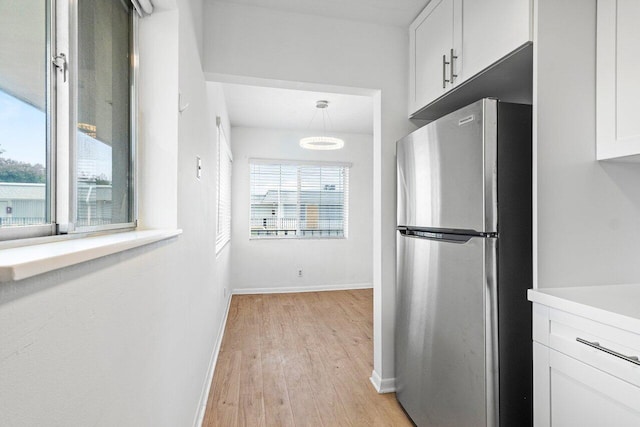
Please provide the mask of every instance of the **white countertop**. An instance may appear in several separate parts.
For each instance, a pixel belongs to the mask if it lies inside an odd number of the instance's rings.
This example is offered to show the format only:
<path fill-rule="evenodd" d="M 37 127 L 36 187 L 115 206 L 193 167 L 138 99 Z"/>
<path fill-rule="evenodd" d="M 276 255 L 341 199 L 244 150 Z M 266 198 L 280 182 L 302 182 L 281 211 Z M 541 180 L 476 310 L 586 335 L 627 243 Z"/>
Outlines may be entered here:
<path fill-rule="evenodd" d="M 528 299 L 533 302 L 584 317 L 622 329 L 640 334 L 640 284 L 626 284 L 624 285 L 611 285 L 538 289 L 529 289 L 528 294 Z"/>

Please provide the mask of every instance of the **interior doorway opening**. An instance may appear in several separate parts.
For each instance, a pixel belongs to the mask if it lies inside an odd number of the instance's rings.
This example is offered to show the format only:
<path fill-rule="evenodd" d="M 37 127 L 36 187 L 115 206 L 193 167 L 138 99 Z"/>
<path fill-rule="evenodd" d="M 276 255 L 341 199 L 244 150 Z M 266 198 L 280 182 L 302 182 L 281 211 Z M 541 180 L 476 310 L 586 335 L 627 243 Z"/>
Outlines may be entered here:
<path fill-rule="evenodd" d="M 267 93 L 274 90 L 296 91 L 303 99 L 306 94 L 307 103 L 298 112 L 284 109 L 292 114 L 309 115 L 316 101 L 326 98 L 349 97 L 365 100 L 369 103 L 367 132 L 350 131 L 368 136 L 370 174 L 366 189 L 372 194 L 366 208 L 366 216 L 356 216 L 350 211 L 350 226 L 360 219 L 370 219 L 370 225 L 365 227 L 370 239 L 367 247 L 359 251 L 355 259 L 366 259 L 368 277 L 364 280 L 343 281 L 335 286 L 322 285 L 319 280 L 312 284 L 313 268 L 329 271 L 331 266 L 318 261 L 312 269 L 301 268 L 297 263 L 291 263 L 284 273 L 289 276 L 293 271 L 294 277 L 287 277 L 288 292 L 297 292 L 306 290 L 337 289 L 363 287 L 373 287 L 373 372 L 371 380 L 378 391 L 384 392 L 384 385 L 377 381 L 382 364 L 382 280 L 382 205 L 382 128 L 382 94 L 379 89 L 359 88 L 275 80 L 209 73 L 206 77 L 210 85 L 237 86 L 241 97 L 256 111 L 268 109 L 268 105 L 274 98 Z M 241 206 L 233 205 L 234 229 L 232 241 L 233 261 L 239 261 L 242 252 L 236 245 L 242 241 L 265 246 L 266 239 L 260 242 L 250 241 L 248 223 L 236 224 L 241 215 L 248 221 L 250 212 L 248 188 L 250 179 L 248 171 L 239 171 L 239 161 L 249 162 L 250 154 L 241 154 L 247 158 L 234 157 L 234 174 L 243 174 L 242 180 L 235 179 L 232 193 L 234 200 L 243 202 Z M 230 117 L 232 125 L 231 146 L 235 144 L 234 136 L 239 135 L 244 139 L 250 135 L 273 126 L 277 120 L 268 114 L 262 117 L 263 123 L 238 123 L 230 109 Z M 232 283 L 232 292 L 236 294 L 262 292 L 283 292 L 282 286 L 267 286 L 248 278 L 242 283 Z M 276 136 L 280 138 L 278 149 L 283 151 L 287 135 L 290 149 L 298 143 L 295 129 L 280 129 Z M 296 247 L 310 242 L 278 242 L 269 242 L 279 248 L 286 243 Z M 256 271 L 262 272 L 275 270 L 272 265 L 257 265 Z M 331 121 L 339 117 L 338 111 L 330 109 Z M 257 98 L 248 94 L 253 90 L 264 95 Z M 263 151 L 264 156 L 274 159 L 275 153 Z M 235 275 L 239 264 L 232 261 L 232 270 Z M 248 109 L 240 113 L 249 119 Z M 308 130 L 309 126 L 301 128 L 298 124 L 298 131 Z M 344 129 L 334 127 L 330 130 L 339 132 Z M 239 191 L 239 185 L 244 186 L 246 192 Z M 308 258 L 317 259 L 317 252 Z"/>

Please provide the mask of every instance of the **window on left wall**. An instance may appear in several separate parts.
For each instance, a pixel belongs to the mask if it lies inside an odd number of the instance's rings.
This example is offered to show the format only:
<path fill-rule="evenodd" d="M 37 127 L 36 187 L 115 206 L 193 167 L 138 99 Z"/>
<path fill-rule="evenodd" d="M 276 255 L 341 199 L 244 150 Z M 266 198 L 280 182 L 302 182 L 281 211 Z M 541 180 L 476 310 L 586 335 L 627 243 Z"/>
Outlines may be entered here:
<path fill-rule="evenodd" d="M 0 0 L 0 241 L 49 235 L 136 228 L 135 170 L 136 122 L 136 37 L 137 17 L 130 0 Z"/>
<path fill-rule="evenodd" d="M 222 249 L 231 239 L 231 190 L 232 168 L 233 159 L 230 147 L 224 131 L 220 117 L 216 117 L 217 133 L 217 221 L 216 244 L 216 253 L 219 253 Z"/>

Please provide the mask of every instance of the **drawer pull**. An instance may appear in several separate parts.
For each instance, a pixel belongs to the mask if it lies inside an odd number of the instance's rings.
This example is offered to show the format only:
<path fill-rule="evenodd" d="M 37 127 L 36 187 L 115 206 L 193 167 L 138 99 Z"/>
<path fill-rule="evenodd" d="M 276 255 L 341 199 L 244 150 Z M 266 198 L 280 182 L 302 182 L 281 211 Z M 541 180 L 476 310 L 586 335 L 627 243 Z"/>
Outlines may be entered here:
<path fill-rule="evenodd" d="M 591 342 L 578 337 L 577 336 L 576 341 L 594 348 L 614 356 L 635 364 L 640 366 L 640 359 L 636 356 L 630 356 L 624 355 L 615 351 L 602 346 L 597 342 Z"/>

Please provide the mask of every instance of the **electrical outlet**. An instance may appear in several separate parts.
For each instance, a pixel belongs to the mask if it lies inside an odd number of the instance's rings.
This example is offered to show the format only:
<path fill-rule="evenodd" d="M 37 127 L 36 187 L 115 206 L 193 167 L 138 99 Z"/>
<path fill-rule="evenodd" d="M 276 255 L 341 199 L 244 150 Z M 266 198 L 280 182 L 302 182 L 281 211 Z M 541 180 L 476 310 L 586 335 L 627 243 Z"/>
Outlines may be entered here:
<path fill-rule="evenodd" d="M 298 268 L 297 272 L 297 276 L 300 277 L 304 276 L 303 275 L 303 270 L 302 268 Z"/>

